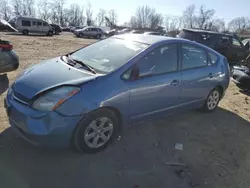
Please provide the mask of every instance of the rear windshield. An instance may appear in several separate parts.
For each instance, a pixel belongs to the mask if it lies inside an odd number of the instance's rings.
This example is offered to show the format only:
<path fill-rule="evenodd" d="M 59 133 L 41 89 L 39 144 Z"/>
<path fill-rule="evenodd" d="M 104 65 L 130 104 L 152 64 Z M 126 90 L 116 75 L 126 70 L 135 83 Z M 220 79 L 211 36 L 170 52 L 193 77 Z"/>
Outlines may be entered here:
<path fill-rule="evenodd" d="M 130 59 L 137 54 L 143 50 L 148 47 L 148 45 L 137 42 L 132 41 L 113 38 L 107 38 L 109 39 L 102 40 L 86 47 L 81 49 L 75 53 L 71 54 L 71 57 L 76 60 L 81 61 L 86 64 L 94 68 L 97 72 L 106 73 L 110 72 L 122 66 L 123 65 Z"/>

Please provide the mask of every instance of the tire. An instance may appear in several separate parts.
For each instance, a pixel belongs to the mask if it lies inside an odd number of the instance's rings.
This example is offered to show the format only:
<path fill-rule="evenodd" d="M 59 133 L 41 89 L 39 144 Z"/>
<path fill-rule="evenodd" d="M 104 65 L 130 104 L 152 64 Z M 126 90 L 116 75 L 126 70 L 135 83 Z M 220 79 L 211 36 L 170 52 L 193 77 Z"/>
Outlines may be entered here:
<path fill-rule="evenodd" d="M 79 35 L 80 38 L 83 38 L 84 35 L 81 33 Z"/>
<path fill-rule="evenodd" d="M 29 33 L 29 31 L 28 30 L 24 30 L 22 31 L 23 35 L 28 35 Z"/>
<path fill-rule="evenodd" d="M 96 37 L 98 39 L 102 38 L 100 37 L 102 36 L 98 34 Z"/>
<path fill-rule="evenodd" d="M 217 88 L 216 88 L 212 90 L 209 94 L 205 102 L 203 109 L 206 112 L 213 112 L 217 107 L 221 98 L 221 91 Z"/>
<path fill-rule="evenodd" d="M 53 31 L 48 31 L 48 35 L 47 33 L 48 36 L 53 36 Z"/>
<path fill-rule="evenodd" d="M 95 153 L 100 151 L 105 148 L 106 148 L 107 145 L 111 143 L 113 139 L 117 136 L 119 128 L 119 122 L 118 118 L 114 112 L 108 109 L 101 109 L 95 111 L 91 113 L 78 124 L 75 131 L 74 132 L 72 138 L 72 143 L 73 147 L 77 149 L 78 151 L 88 153 Z"/>

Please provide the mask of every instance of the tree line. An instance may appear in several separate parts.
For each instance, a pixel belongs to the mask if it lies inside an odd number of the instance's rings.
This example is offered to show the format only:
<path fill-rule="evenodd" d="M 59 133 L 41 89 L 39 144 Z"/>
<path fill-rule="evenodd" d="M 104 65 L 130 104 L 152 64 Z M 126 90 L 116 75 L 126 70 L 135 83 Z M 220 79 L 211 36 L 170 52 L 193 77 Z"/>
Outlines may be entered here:
<path fill-rule="evenodd" d="M 0 18 L 3 19 L 8 20 L 12 17 L 20 15 L 25 16 L 31 16 L 43 19 L 49 22 L 59 24 L 62 26 L 79 26 L 88 25 L 109 26 L 109 24 L 105 18 L 108 18 L 111 23 L 115 25 L 118 21 L 118 12 L 113 9 L 108 10 L 100 9 L 95 15 L 91 3 L 87 3 L 83 6 L 77 4 L 73 4 L 66 6 L 66 0 L 37 0 L 39 1 L 31 0 L 0 0 Z M 180 29 L 185 28 L 195 28 L 223 32 L 229 32 L 244 33 L 250 31 L 250 19 L 247 17 L 238 17 L 232 20 L 227 25 L 224 20 L 220 18 L 216 18 L 214 9 L 209 9 L 204 6 L 197 7 L 194 5 L 189 5 L 183 12 L 181 16 L 165 15 L 158 13 L 155 8 L 146 5 L 144 6 L 140 6 L 135 9 L 135 12 L 128 21 L 123 24 L 124 26 L 136 28 L 145 28 L 156 29 L 160 26 L 165 27 L 166 31 L 172 33 L 179 32 Z"/>

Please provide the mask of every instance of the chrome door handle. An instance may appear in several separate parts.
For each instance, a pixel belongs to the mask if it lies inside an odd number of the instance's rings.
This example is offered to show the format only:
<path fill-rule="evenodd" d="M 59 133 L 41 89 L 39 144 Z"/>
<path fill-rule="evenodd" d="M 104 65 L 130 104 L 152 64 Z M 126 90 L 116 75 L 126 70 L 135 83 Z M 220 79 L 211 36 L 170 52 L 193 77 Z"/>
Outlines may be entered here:
<path fill-rule="evenodd" d="M 171 83 L 171 85 L 175 86 L 179 85 L 180 81 L 178 80 L 173 80 Z"/>

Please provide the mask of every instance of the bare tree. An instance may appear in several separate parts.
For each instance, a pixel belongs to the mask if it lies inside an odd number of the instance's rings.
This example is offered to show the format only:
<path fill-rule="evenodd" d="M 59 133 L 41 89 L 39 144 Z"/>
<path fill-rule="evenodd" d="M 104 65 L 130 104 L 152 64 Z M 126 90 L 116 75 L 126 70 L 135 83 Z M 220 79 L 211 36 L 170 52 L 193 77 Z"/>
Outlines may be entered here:
<path fill-rule="evenodd" d="M 215 10 L 211 9 L 207 9 L 203 6 L 201 6 L 199 10 L 199 14 L 196 18 L 196 21 L 198 28 L 202 29 L 206 29 L 207 25 L 214 15 L 215 14 Z"/>
<path fill-rule="evenodd" d="M 196 18 L 195 13 L 195 5 L 193 4 L 189 6 L 184 10 L 183 15 L 183 24 L 185 28 L 193 28 L 195 25 Z"/>
<path fill-rule="evenodd" d="M 100 26 L 104 24 L 105 20 L 105 17 L 107 13 L 107 11 L 103 9 L 100 9 L 97 15 L 97 16 L 96 20 L 98 25 Z"/>
<path fill-rule="evenodd" d="M 64 25 L 64 19 L 63 12 L 64 8 L 65 0 L 54 0 L 54 1 L 50 3 L 50 19 L 53 23 L 57 23 L 61 25 Z"/>
<path fill-rule="evenodd" d="M 72 26 L 77 26 L 84 25 L 86 20 L 85 16 L 84 15 L 84 8 L 79 6 L 78 4 L 72 4 L 69 9 L 64 9 L 64 18 L 65 22 Z"/>
<path fill-rule="evenodd" d="M 111 9 L 110 11 L 109 9 L 108 16 L 108 17 L 111 23 L 112 22 L 114 24 L 118 23 L 117 22 L 117 18 L 118 18 L 117 12 L 113 9 Z"/>
<path fill-rule="evenodd" d="M 14 13 L 15 15 L 30 16 L 35 16 L 35 1 L 33 0 L 12 0 L 12 4 L 14 8 Z"/>
<path fill-rule="evenodd" d="M 236 18 L 229 22 L 228 25 L 229 29 L 233 31 L 234 32 L 239 33 L 243 33 L 249 30 L 250 30 L 250 22 L 249 18 L 243 17 L 240 17 Z"/>
<path fill-rule="evenodd" d="M 12 11 L 10 6 L 7 0 L 0 0 L 0 18 L 3 18 L 5 20 L 9 20 L 12 14 Z"/>
<path fill-rule="evenodd" d="M 164 20 L 166 31 L 171 32 L 169 31 L 179 30 L 181 27 L 182 21 L 181 17 L 168 15 L 167 17 L 166 15 Z"/>
<path fill-rule="evenodd" d="M 85 9 L 86 9 L 86 13 L 87 23 L 88 26 L 93 25 L 93 20 L 92 16 L 93 18 L 93 13 L 92 6 L 90 2 L 88 2 Z"/>
<path fill-rule="evenodd" d="M 43 19 L 47 21 L 49 20 L 51 14 L 50 13 L 50 4 L 48 0 L 40 0 L 38 4 L 38 16 L 42 19 Z"/>
<path fill-rule="evenodd" d="M 226 32 L 225 21 L 221 19 L 215 19 L 211 21 L 210 21 L 205 24 L 204 29 L 210 30 L 213 31 L 222 32 Z"/>
<path fill-rule="evenodd" d="M 130 25 L 137 28 L 150 28 L 154 29 L 158 27 L 163 21 L 163 17 L 161 14 L 157 13 L 156 12 L 154 8 L 151 8 L 147 6 L 141 6 L 137 8 L 134 16 L 131 17 L 130 21 Z"/>

